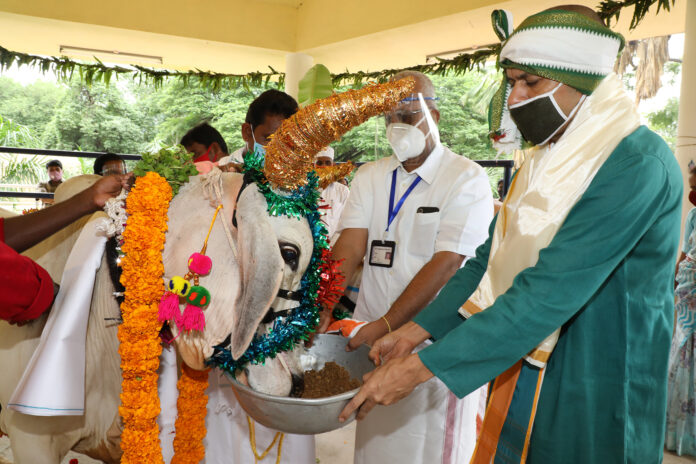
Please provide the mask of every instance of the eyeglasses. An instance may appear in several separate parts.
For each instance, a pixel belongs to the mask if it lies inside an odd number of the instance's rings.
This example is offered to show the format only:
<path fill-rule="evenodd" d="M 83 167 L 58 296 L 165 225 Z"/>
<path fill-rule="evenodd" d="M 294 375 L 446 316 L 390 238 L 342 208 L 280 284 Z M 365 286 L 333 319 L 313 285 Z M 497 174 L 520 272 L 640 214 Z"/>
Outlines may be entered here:
<path fill-rule="evenodd" d="M 416 109 L 400 109 L 384 114 L 386 125 L 397 122 L 400 122 L 411 125 L 416 125 L 422 117 L 419 113 L 422 113 L 422 108 Z M 409 103 L 418 102 L 420 101 L 417 96 L 413 96 L 402 99 L 400 102 L 403 106 L 409 106 L 413 107 L 415 105 L 408 105 Z M 423 97 L 423 101 L 436 101 L 440 98 L 434 97 Z"/>
<path fill-rule="evenodd" d="M 100 172 L 102 176 L 115 175 L 120 175 L 125 174 L 128 172 L 127 171 L 124 166 L 124 168 L 110 168 L 104 169 Z"/>
<path fill-rule="evenodd" d="M 423 117 L 419 115 L 422 113 L 422 108 L 417 110 L 399 110 L 393 111 L 384 115 L 386 124 L 388 125 L 393 123 L 400 122 L 410 125 L 416 125 L 419 121 Z"/>

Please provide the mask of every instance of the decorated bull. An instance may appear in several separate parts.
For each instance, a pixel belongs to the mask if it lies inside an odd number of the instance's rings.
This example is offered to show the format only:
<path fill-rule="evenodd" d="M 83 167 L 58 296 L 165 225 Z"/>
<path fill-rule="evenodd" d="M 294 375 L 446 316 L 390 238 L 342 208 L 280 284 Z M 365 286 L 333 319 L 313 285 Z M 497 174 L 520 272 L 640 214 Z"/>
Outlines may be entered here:
<path fill-rule="evenodd" d="M 269 145 L 265 156 L 248 155 L 243 174 L 213 172 L 192 178 L 163 209 L 164 218 L 140 214 L 130 202 L 140 195 L 142 210 L 161 200 L 143 193 L 151 174 L 138 179 L 125 204 L 128 217 L 122 253 L 125 301 L 119 308 L 106 254 L 96 272 L 86 333 L 84 384 L 84 411 L 79 415 L 41 417 L 18 412 L 8 404 L 40 340 L 48 314 L 20 328 L 0 322 L 0 358 L 4 374 L 0 380 L 0 428 L 9 435 L 16 464 L 55 464 L 71 449 L 107 462 L 160 462 L 155 420 L 160 407 L 157 402 L 132 408 L 148 389 L 156 388 L 157 357 L 145 363 L 132 362 L 148 376 L 134 375 L 126 359 L 137 360 L 145 346 L 157 354 L 159 322 L 156 308 L 171 278 L 173 291 L 183 285 L 172 277 L 187 276 L 191 254 L 200 251 L 202 243 L 213 263 L 208 275 L 200 275 L 198 284 L 209 292 L 209 301 L 204 305 L 199 292 L 193 302 L 204 308 L 205 329 L 184 331 L 177 316 L 170 320 L 176 347 L 187 367 L 183 375 L 196 381 L 195 371 L 213 366 L 232 372 L 246 372 L 251 387 L 277 395 L 288 395 L 292 384 L 291 374 L 276 354 L 291 349 L 311 332 L 318 319 L 318 297 L 326 246 L 316 204 L 318 199 L 316 175 L 312 172 L 314 154 L 354 126 L 388 109 L 411 92 L 412 81 L 401 81 L 338 94 L 317 102 L 284 122 Z M 84 227 L 106 216 L 97 212 L 54 235 L 25 253 L 47 269 L 55 281 L 60 281 L 69 254 Z M 163 250 L 155 254 L 146 240 L 129 241 L 127 234 L 147 231 L 150 223 L 161 223 Z M 73 195 L 96 179 L 83 177 L 66 182 L 56 193 L 56 202 Z M 152 274 L 134 280 L 130 271 L 153 268 Z M 150 441 L 153 455 L 134 448 Z M 148 323 L 136 330 L 133 322 L 144 321 Z M 147 302 L 134 297 L 147 292 Z M 156 284 L 148 291 L 150 280 Z"/>

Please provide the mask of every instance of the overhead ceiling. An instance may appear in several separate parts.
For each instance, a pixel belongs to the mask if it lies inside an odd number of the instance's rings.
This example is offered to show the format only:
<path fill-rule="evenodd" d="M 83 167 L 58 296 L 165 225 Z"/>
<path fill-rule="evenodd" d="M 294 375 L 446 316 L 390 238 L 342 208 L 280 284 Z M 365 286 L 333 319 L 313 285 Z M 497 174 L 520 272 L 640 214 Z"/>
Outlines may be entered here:
<path fill-rule="evenodd" d="M 496 40 L 490 25 L 490 12 L 497 7 L 512 11 L 517 23 L 530 14 L 558 4 L 558 0 L 514 0 L 502 3 L 491 0 L 264 0 L 208 0 L 201 2 L 186 0 L 127 0 L 100 2 L 81 0 L 0 0 L 0 45 L 11 50 L 47 55 L 59 55 L 60 45 L 109 50 L 162 57 L 162 67 L 178 69 L 201 69 L 219 72 L 240 73 L 273 68 L 284 71 L 286 54 L 293 52 L 307 53 L 334 72 L 394 68 L 424 63 L 427 56 L 489 44 Z M 678 0 L 672 11 L 649 15 L 639 28 L 629 34 L 627 26 L 632 10 L 624 11 L 617 29 L 630 39 L 678 33 L 684 30 L 686 0 Z M 110 61 L 138 63 L 137 58 L 115 59 Z M 578 2 L 593 7 L 596 0 Z"/>

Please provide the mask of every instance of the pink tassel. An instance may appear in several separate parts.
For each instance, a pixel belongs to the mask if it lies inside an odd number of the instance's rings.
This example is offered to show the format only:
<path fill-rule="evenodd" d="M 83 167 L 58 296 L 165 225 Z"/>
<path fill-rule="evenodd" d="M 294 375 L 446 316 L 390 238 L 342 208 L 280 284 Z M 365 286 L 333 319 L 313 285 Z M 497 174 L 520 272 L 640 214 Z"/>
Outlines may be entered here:
<path fill-rule="evenodd" d="M 173 320 L 180 315 L 179 302 L 179 296 L 175 294 L 168 291 L 163 294 L 159 304 L 158 315 L 158 321 L 163 322 Z"/>
<path fill-rule="evenodd" d="M 177 319 L 177 326 L 185 331 L 195 330 L 200 331 L 204 330 L 205 326 L 205 317 L 202 309 L 188 303 L 183 313 L 180 318 Z"/>

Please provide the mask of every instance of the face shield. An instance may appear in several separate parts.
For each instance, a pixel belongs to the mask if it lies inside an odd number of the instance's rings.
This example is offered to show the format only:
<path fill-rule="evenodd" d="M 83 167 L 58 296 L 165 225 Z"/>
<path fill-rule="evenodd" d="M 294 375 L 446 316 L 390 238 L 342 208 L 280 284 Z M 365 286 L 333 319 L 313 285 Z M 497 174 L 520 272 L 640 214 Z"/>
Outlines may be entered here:
<path fill-rule="evenodd" d="M 424 150 L 429 136 L 436 145 L 440 142 L 438 127 L 432 117 L 430 110 L 426 104 L 425 100 L 437 100 L 432 97 L 424 97 L 421 92 L 414 97 L 407 97 L 397 109 L 385 115 L 387 127 L 387 138 L 398 160 L 402 162 L 420 155 Z M 419 127 L 424 121 L 427 125 L 427 133 L 422 132 Z"/>

